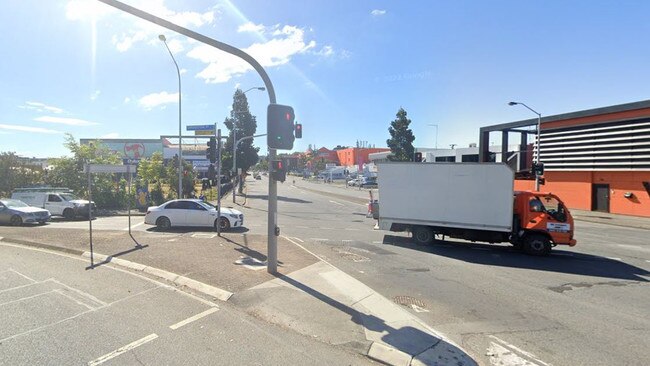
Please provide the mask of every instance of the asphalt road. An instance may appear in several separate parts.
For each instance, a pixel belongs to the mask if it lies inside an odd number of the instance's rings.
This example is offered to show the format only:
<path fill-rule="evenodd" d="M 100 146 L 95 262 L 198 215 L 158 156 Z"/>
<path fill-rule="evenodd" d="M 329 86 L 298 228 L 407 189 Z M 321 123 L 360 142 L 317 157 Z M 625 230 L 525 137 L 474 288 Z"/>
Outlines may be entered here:
<path fill-rule="evenodd" d="M 310 183 L 297 179 L 295 187 L 291 178 L 278 186 L 278 220 L 282 234 L 365 283 L 383 295 L 406 306 L 433 327 L 449 336 L 484 365 L 650 365 L 650 248 L 649 231 L 577 221 L 576 226 L 577 247 L 556 247 L 550 257 L 540 258 L 527 256 L 506 245 L 486 245 L 455 241 L 438 242 L 430 247 L 413 245 L 406 234 L 373 230 L 375 221 L 365 217 L 368 192 Z M 250 230 L 266 233 L 266 195 L 268 182 L 265 178 L 261 181 L 249 181 L 246 217 Z"/>
<path fill-rule="evenodd" d="M 0 365 L 98 365 L 102 364 L 125 365 L 313 365 L 360 365 L 371 364 L 367 359 L 253 318 L 225 303 L 216 304 L 145 277 L 106 265 L 85 271 L 82 259 L 2 242 L 0 246 Z"/>

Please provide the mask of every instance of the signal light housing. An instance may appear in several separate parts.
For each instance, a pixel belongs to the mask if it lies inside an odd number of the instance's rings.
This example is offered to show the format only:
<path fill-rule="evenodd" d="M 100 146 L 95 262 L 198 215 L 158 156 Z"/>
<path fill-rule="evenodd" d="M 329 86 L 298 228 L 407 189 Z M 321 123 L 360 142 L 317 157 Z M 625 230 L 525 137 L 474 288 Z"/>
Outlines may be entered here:
<path fill-rule="evenodd" d="M 277 181 L 284 182 L 286 179 L 286 170 L 284 164 L 281 160 L 274 160 L 272 161 L 271 162 L 271 178 Z"/>
<path fill-rule="evenodd" d="M 298 139 L 302 138 L 302 124 L 298 123 L 295 126 L 295 138 Z"/>
<path fill-rule="evenodd" d="M 208 148 L 206 150 L 206 158 L 213 164 L 216 162 L 217 158 L 217 149 L 216 138 L 214 137 L 210 137 L 209 141 L 207 143 Z"/>
<path fill-rule="evenodd" d="M 291 150 L 295 139 L 294 134 L 294 124 L 295 116 L 293 108 L 289 106 L 277 104 L 269 104 L 267 110 L 267 144 L 269 148 L 276 149 Z"/>

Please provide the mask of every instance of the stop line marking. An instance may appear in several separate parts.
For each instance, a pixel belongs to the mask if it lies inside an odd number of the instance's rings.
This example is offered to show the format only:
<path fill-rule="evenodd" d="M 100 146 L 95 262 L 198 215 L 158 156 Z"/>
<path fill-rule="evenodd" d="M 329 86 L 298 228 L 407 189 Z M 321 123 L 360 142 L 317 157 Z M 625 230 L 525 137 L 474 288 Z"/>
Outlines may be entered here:
<path fill-rule="evenodd" d="M 87 366 L 93 366 L 101 364 L 122 354 L 134 349 L 155 339 L 159 337 L 154 333 L 131 343 L 116 350 L 98 358 L 92 361 L 88 362 Z"/>

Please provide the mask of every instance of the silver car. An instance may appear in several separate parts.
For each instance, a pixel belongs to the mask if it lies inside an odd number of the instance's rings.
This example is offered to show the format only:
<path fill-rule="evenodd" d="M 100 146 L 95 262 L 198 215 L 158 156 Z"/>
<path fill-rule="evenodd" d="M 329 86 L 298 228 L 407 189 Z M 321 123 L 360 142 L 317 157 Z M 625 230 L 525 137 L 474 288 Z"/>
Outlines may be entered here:
<path fill-rule="evenodd" d="M 9 224 L 13 226 L 19 226 L 25 223 L 38 223 L 43 224 L 50 220 L 51 216 L 49 211 L 45 209 L 30 206 L 20 200 L 10 199 L 0 199 L 0 224 Z"/>

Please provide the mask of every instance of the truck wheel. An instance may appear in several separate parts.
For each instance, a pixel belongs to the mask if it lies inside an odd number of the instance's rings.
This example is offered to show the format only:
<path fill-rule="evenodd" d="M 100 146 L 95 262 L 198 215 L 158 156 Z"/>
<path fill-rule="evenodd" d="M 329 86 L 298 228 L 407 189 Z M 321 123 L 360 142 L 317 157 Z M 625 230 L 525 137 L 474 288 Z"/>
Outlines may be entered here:
<path fill-rule="evenodd" d="M 434 234 L 432 230 L 428 227 L 424 226 L 415 226 L 413 229 L 413 237 L 414 241 L 418 244 L 427 245 L 432 243 L 434 239 Z"/>
<path fill-rule="evenodd" d="M 546 236 L 538 234 L 534 234 L 526 237 L 524 240 L 523 248 L 526 254 L 538 256 L 545 256 L 549 254 L 551 250 L 551 245 L 550 241 Z"/>
<path fill-rule="evenodd" d="M 15 215 L 11 217 L 10 222 L 12 226 L 21 226 L 23 222 L 21 217 L 17 215 Z"/>
<path fill-rule="evenodd" d="M 66 208 L 63 212 L 63 217 L 67 220 L 73 220 L 75 215 L 73 210 L 69 208 Z"/>

